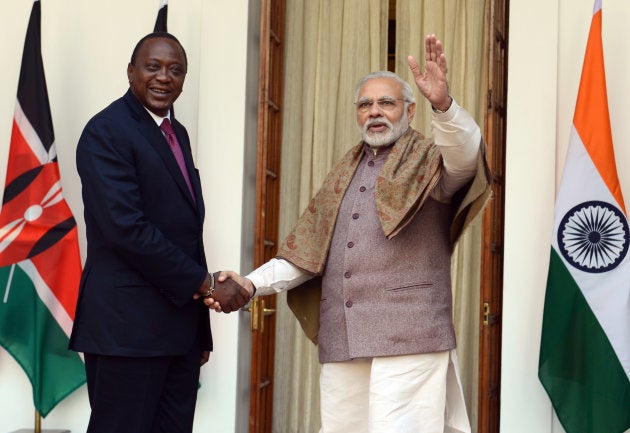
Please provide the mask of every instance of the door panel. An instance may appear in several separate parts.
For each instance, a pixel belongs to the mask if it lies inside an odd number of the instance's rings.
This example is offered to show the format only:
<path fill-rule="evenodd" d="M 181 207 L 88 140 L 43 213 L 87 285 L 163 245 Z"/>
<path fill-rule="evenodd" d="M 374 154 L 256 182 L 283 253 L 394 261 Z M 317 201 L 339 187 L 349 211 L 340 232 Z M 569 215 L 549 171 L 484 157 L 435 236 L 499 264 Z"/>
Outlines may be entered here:
<path fill-rule="evenodd" d="M 488 109 L 486 115 L 484 136 L 487 142 L 487 155 L 492 178 L 492 197 L 483 216 L 483 234 L 481 274 L 480 337 L 479 356 L 478 433 L 499 433 L 500 410 L 501 317 L 503 282 L 503 229 L 504 225 L 505 163 L 505 135 L 507 92 L 507 62 L 508 0 L 491 0 L 490 16 L 488 20 L 489 42 L 487 62 L 488 78 Z"/>
<path fill-rule="evenodd" d="M 279 178 L 281 155 L 281 132 L 283 76 L 284 0 L 261 0 L 260 5 L 259 93 L 258 114 L 258 130 L 256 180 L 256 204 L 254 258 L 254 266 L 258 267 L 275 256 L 277 250 L 278 234 Z M 275 319 L 276 295 L 255 298 L 249 305 L 252 346 L 250 389 L 249 433 L 270 433 L 272 424 L 273 384 L 275 337 Z"/>

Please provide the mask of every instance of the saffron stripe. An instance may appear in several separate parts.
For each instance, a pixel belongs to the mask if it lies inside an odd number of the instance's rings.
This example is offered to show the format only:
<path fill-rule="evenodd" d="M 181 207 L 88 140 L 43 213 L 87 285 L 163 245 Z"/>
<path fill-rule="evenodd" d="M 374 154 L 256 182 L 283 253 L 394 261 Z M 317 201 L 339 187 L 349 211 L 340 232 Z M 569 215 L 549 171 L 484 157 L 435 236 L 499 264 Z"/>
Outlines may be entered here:
<path fill-rule="evenodd" d="M 601 9 L 594 14 L 588 40 L 573 123 L 585 147 L 602 178 L 616 200 L 621 210 L 626 214 L 624 201 L 617 174 L 609 116 L 603 50 L 601 41 L 602 13 Z"/>

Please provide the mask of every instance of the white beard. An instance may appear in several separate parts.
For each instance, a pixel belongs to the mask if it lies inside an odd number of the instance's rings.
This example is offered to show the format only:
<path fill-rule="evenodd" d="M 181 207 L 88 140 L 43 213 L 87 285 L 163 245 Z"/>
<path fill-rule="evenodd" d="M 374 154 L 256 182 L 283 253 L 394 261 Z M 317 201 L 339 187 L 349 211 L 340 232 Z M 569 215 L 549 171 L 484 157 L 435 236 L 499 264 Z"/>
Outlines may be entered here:
<path fill-rule="evenodd" d="M 386 147 L 394 142 L 407 131 L 409 126 L 406 110 L 399 121 L 393 124 L 386 118 L 382 116 L 377 118 L 368 119 L 362 127 L 358 125 L 360 135 L 363 141 L 373 148 Z M 368 127 L 375 123 L 381 123 L 387 126 L 386 130 L 382 132 L 369 132 Z"/>

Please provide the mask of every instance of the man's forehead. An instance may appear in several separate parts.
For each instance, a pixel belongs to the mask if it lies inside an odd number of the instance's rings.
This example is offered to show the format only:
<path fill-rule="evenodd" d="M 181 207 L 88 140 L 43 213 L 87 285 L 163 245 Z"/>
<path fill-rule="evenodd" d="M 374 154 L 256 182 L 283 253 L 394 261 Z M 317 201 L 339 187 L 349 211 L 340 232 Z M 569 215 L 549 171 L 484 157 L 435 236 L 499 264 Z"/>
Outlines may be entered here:
<path fill-rule="evenodd" d="M 146 39 L 138 50 L 138 54 L 141 54 L 147 56 L 162 54 L 164 52 L 170 52 L 177 56 L 184 56 L 182 49 L 174 40 L 168 38 L 160 37 Z"/>
<path fill-rule="evenodd" d="M 373 78 L 365 82 L 362 86 L 359 92 L 359 98 L 363 97 L 372 98 L 378 98 L 386 96 L 389 96 L 397 98 L 402 98 L 402 84 L 393 78 L 385 77 L 379 77 L 377 78 Z"/>

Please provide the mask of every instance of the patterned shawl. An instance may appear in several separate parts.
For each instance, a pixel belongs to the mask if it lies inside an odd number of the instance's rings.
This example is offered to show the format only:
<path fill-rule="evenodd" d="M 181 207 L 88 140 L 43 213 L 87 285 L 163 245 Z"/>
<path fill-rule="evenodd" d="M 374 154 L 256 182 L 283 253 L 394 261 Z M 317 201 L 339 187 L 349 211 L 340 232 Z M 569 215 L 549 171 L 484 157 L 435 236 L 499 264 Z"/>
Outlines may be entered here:
<path fill-rule="evenodd" d="M 388 238 L 394 237 L 415 215 L 439 180 L 441 173 L 441 155 L 433 140 L 426 139 L 418 132 L 411 128 L 395 142 L 377 178 L 375 189 L 375 200 L 378 214 L 384 234 Z M 365 145 L 361 142 L 349 151 L 329 174 L 318 192 L 313 198 L 278 251 L 277 256 L 285 259 L 306 271 L 315 275 L 321 275 L 326 259 L 339 209 L 347 188 L 363 155 Z"/>
<path fill-rule="evenodd" d="M 319 305 L 321 294 L 321 275 L 324 269 L 339 209 L 347 188 L 363 155 L 365 145 L 361 142 L 350 150 L 329 174 L 318 192 L 309 204 L 277 253 L 277 257 L 287 260 L 315 277 L 287 293 L 287 302 L 307 335 L 316 345 L 319 326 Z M 431 139 L 426 139 L 418 132 L 409 127 L 407 132 L 397 140 L 380 171 L 375 188 L 375 203 L 384 234 L 388 239 L 395 236 L 413 219 L 441 177 L 442 166 L 441 152 Z M 476 177 L 452 199 L 456 212 L 451 227 L 451 238 L 454 243 L 468 224 L 481 212 L 490 196 L 489 179 L 490 175 L 485 156 L 485 144 L 481 142 Z"/>

